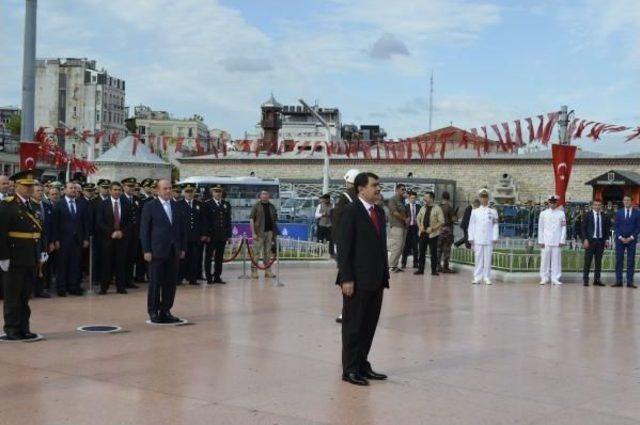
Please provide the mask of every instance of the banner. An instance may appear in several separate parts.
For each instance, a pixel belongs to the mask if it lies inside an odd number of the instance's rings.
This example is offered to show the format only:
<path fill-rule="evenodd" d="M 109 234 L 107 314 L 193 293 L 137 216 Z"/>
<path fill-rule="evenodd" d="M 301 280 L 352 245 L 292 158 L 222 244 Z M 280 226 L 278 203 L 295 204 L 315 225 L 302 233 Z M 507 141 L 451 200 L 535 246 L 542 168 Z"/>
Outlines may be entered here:
<path fill-rule="evenodd" d="M 34 170 L 36 167 L 37 159 L 39 155 L 39 143 L 29 142 L 24 142 L 24 141 L 20 143 L 20 170 Z"/>
<path fill-rule="evenodd" d="M 565 205 L 565 196 L 569 181 L 571 172 L 577 149 L 578 146 L 568 145 L 552 144 L 552 155 L 554 168 L 555 186 L 555 194 L 560 197 L 559 205 Z"/>

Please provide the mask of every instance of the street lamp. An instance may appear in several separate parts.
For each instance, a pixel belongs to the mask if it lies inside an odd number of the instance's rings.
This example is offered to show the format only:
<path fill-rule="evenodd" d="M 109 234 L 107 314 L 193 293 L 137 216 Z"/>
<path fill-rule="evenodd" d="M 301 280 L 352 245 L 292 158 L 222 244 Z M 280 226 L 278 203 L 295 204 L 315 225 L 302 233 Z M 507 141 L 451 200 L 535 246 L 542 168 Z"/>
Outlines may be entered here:
<path fill-rule="evenodd" d="M 326 130 L 326 145 L 324 151 L 323 181 L 323 188 L 322 193 L 324 194 L 329 192 L 329 161 L 328 148 L 331 141 L 331 136 L 330 127 L 328 123 L 313 109 L 303 100 L 299 98 L 299 102 L 303 105 L 303 107 L 307 110 L 319 121 Z"/>

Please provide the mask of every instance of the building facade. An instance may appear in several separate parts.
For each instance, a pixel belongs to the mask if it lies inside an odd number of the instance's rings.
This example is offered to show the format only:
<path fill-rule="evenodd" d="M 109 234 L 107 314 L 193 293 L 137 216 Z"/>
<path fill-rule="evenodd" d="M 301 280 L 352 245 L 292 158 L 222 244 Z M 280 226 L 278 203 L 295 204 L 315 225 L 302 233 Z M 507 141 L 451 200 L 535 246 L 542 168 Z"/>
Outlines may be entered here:
<path fill-rule="evenodd" d="M 22 114 L 21 113 L 21 109 L 17 107 L 10 106 L 6 106 L 4 107 L 0 107 L 0 128 L 4 128 L 5 126 L 13 116 Z"/>
<path fill-rule="evenodd" d="M 87 129 L 91 133 L 102 132 L 103 136 L 99 145 L 95 146 L 95 152 L 89 153 L 90 144 L 82 143 L 71 137 L 63 138 L 62 145 L 67 152 L 75 152 L 77 156 L 92 159 L 108 148 L 110 139 L 113 135 L 119 139 L 125 136 L 125 119 L 127 118 L 125 108 L 125 81 L 111 75 L 104 69 L 98 69 L 94 60 L 71 58 L 37 59 L 36 66 L 35 129 L 40 127 L 76 129 L 78 134 Z"/>
<path fill-rule="evenodd" d="M 160 155 L 171 162 L 178 158 L 190 156 L 198 154 L 198 144 L 200 144 L 203 154 L 212 151 L 211 139 L 207 125 L 203 121 L 203 117 L 196 115 L 190 118 L 174 118 L 166 111 L 153 110 L 149 106 L 141 105 L 134 108 L 134 114 L 137 130 L 141 141 L 146 144 L 153 143 L 159 148 L 162 144 L 162 137 L 166 137 L 171 145 L 167 151 L 157 149 Z M 182 148 L 176 152 L 175 145 L 179 139 L 182 139 Z"/>

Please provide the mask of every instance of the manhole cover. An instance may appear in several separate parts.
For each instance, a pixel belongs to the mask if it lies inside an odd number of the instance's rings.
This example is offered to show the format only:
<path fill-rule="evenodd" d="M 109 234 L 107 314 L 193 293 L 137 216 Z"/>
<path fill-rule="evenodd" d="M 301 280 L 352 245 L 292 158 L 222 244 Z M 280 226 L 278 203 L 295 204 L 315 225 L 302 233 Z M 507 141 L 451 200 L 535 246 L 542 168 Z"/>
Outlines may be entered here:
<path fill-rule="evenodd" d="M 44 339 L 44 336 L 41 334 L 37 334 L 36 338 L 27 339 L 15 340 L 11 340 L 7 339 L 5 334 L 3 333 L 4 334 L 0 334 L 0 342 L 5 343 L 18 343 L 27 342 L 27 343 L 39 341 Z"/>
<path fill-rule="evenodd" d="M 107 325 L 88 325 L 86 326 L 82 326 L 77 328 L 77 330 L 82 332 L 103 333 L 112 333 L 121 331 L 123 329 L 119 326 Z"/>
<path fill-rule="evenodd" d="M 189 324 L 188 320 L 184 319 L 180 319 L 180 322 L 170 323 L 154 323 L 150 321 L 152 320 L 147 320 L 146 323 L 151 325 L 160 326 L 181 326 Z"/>

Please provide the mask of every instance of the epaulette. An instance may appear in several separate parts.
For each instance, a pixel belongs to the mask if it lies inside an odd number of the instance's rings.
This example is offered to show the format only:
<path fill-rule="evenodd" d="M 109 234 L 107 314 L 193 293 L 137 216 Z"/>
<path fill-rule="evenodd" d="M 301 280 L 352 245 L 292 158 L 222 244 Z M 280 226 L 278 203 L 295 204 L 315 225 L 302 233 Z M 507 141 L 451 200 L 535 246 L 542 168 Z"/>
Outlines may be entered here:
<path fill-rule="evenodd" d="M 15 197 L 13 196 L 8 196 L 4 198 L 4 202 L 9 202 L 13 201 Z"/>

